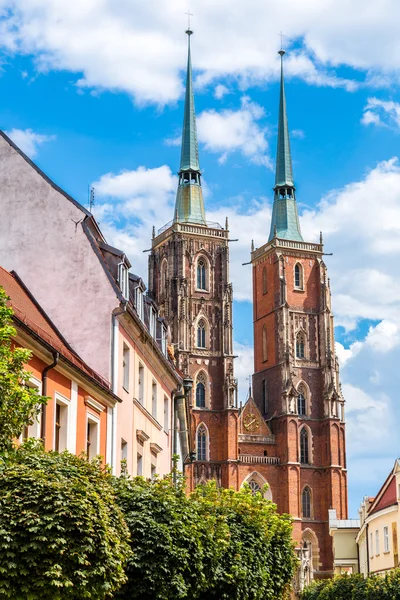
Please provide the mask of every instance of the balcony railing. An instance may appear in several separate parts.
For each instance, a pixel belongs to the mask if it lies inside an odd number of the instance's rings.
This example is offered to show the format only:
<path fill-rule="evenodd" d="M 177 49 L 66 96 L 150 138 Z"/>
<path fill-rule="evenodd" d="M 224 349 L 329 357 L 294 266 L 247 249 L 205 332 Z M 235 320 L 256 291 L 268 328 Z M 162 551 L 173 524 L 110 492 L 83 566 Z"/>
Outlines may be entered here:
<path fill-rule="evenodd" d="M 239 461 L 246 464 L 267 464 L 276 465 L 280 463 L 280 461 L 279 457 L 259 456 L 249 455 L 245 455 L 241 454 L 240 456 L 239 454 Z"/>

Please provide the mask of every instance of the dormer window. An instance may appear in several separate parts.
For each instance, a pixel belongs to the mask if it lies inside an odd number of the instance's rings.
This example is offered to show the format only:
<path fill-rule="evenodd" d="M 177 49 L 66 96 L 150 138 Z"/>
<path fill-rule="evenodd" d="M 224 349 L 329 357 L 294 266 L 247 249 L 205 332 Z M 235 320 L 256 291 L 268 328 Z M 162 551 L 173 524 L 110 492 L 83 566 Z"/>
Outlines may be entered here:
<path fill-rule="evenodd" d="M 156 336 L 156 313 L 153 307 L 151 307 L 150 310 L 150 320 L 149 325 L 150 333 L 154 339 Z"/>
<path fill-rule="evenodd" d="M 135 288 L 135 295 L 134 293 L 135 299 L 135 307 L 138 315 L 141 320 L 143 321 L 143 292 L 142 290 L 139 286 Z"/>
<path fill-rule="evenodd" d="M 129 273 L 128 268 L 125 262 L 118 263 L 118 283 L 122 294 L 125 299 L 129 301 Z"/>

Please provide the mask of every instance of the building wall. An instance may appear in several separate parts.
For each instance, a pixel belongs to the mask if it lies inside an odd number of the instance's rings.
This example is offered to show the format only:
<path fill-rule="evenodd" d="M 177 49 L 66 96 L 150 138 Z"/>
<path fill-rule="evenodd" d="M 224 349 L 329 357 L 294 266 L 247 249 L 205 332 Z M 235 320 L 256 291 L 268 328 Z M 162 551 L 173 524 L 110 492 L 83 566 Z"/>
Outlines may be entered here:
<path fill-rule="evenodd" d="M 1 201 L 0 238 L 0 264 L 9 271 L 15 270 L 43 308 L 76 351 L 89 365 L 106 379 L 110 380 L 110 354 L 111 312 L 118 304 L 105 273 L 82 227 L 86 214 L 52 185 L 0 135 L 0 195 Z"/>
<path fill-rule="evenodd" d="M 399 544 L 398 535 L 393 535 L 394 530 L 399 531 L 400 525 L 400 517 L 399 506 L 396 505 L 382 510 L 369 516 L 366 521 L 368 524 L 368 541 L 370 564 L 370 574 L 385 572 L 395 567 L 395 559 L 394 554 L 399 555 Z M 388 527 L 388 550 L 385 552 L 384 541 L 384 528 Z M 379 550 L 377 549 L 376 538 L 377 532 L 379 537 Z M 397 541 L 396 547 L 393 543 L 394 537 Z M 372 535 L 372 544 L 371 541 L 371 533 Z"/>

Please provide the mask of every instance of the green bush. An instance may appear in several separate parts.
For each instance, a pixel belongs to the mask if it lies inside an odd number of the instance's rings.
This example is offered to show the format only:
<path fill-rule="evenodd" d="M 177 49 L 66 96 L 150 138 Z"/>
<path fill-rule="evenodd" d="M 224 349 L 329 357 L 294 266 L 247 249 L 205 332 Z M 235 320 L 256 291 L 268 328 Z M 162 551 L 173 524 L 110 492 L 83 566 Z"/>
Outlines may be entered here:
<path fill-rule="evenodd" d="M 400 600 L 400 569 L 396 569 L 383 576 L 373 576 L 366 578 L 359 574 L 339 576 L 325 582 L 315 581 L 305 589 L 302 596 L 302 600 Z"/>
<path fill-rule="evenodd" d="M 121 512 L 116 505 L 110 475 L 104 472 L 98 463 L 87 461 L 67 453 L 44 452 L 39 442 L 29 441 L 0 460 L 0 597 L 12 600 L 103 600 L 120 587 L 126 579 L 124 569 L 130 550 L 126 541 L 129 537 L 129 532 L 124 522 Z"/>

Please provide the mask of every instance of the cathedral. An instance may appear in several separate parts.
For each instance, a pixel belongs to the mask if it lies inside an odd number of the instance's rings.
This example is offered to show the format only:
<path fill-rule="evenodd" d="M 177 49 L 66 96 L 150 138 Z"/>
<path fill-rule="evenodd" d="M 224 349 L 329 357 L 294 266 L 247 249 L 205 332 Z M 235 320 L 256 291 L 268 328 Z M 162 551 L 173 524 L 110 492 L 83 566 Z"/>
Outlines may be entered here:
<path fill-rule="evenodd" d="M 219 486 L 239 489 L 246 481 L 253 491 L 261 491 L 276 503 L 279 511 L 293 515 L 294 537 L 300 556 L 306 556 L 308 577 L 326 577 L 333 573 L 332 547 L 328 523 L 328 509 L 335 508 L 339 519 L 347 519 L 347 480 L 344 411 L 334 339 L 330 284 L 325 263 L 322 235 L 318 244 L 303 240 L 298 216 L 290 146 L 283 68 L 284 50 L 280 51 L 281 69 L 278 134 L 273 209 L 269 236 L 260 248 L 251 248 L 253 281 L 254 367 L 252 393 L 243 407 L 238 405 L 232 342 L 232 286 L 229 280 L 229 226 L 207 222 L 203 199 L 197 137 L 190 46 L 192 31 L 188 28 L 188 57 L 179 182 L 173 219 L 153 236 L 149 265 L 149 291 L 169 324 L 177 368 L 194 381 L 190 404 L 190 433 L 195 460 L 186 467 L 190 489 L 213 478 Z"/>

